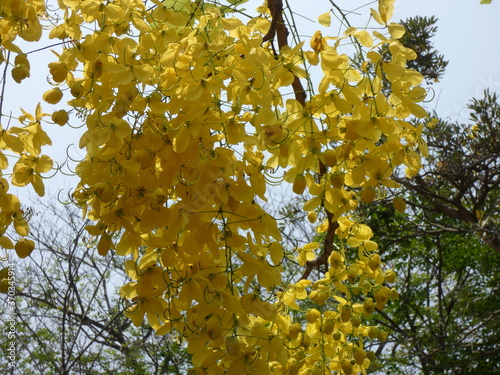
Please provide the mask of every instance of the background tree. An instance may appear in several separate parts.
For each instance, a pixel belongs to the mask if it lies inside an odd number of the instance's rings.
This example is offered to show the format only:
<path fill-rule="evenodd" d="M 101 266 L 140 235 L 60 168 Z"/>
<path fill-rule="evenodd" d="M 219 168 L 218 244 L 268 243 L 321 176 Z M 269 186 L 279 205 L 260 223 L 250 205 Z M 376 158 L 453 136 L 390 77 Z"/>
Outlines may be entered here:
<path fill-rule="evenodd" d="M 424 139 L 429 149 L 421 170 L 413 179 L 402 177 L 396 180 L 405 186 L 395 205 L 400 211 L 403 197 L 407 207 L 405 215 L 399 214 L 392 204 L 393 195 L 382 204 L 373 205 L 367 220 L 381 246 L 381 253 L 391 267 L 398 271 L 400 298 L 390 304 L 387 312 L 380 312 L 375 320 L 391 331 L 388 340 L 375 349 L 383 356 L 380 373 L 403 374 L 496 374 L 500 369 L 500 347 L 496 338 L 500 331 L 500 301 L 498 292 L 500 263 L 498 250 L 499 186 L 499 105 L 497 95 L 486 90 L 482 99 L 473 98 L 468 106 L 471 124 L 452 123 L 438 118 L 437 114 L 426 120 Z M 447 64 L 427 40 L 436 32 L 436 28 L 418 27 L 430 22 L 434 25 L 435 19 L 417 18 L 401 22 L 408 27 L 424 31 L 417 37 L 417 32 L 409 32 L 403 39 L 407 46 L 417 49 L 421 46 L 432 47 L 422 54 L 423 58 L 412 61 L 413 67 L 424 75 L 429 83 L 443 74 Z"/>
<path fill-rule="evenodd" d="M 69 205 L 57 206 L 47 203 L 37 202 L 33 204 L 32 230 L 29 238 L 34 241 L 39 252 L 23 265 L 23 269 L 18 268 L 17 295 L 16 334 L 16 354 L 19 360 L 15 372 L 3 365 L 3 373 L 23 374 L 186 374 L 189 357 L 172 335 L 156 336 L 151 328 L 144 325 L 136 327 L 123 315 L 127 305 L 117 292 L 120 286 L 128 280 L 123 267 L 123 259 L 111 253 L 104 257 L 98 255 L 95 243 L 89 242 L 84 228 L 91 222 L 83 220 L 75 208 Z M 6 298 L 2 297 L 2 308 L 7 307 Z M 0 322 L 6 326 L 5 315 L 1 315 Z M 3 341 L 4 350 L 9 340 Z"/>
<path fill-rule="evenodd" d="M 409 190 L 420 197 L 426 197 L 419 202 L 412 205 L 420 205 L 422 222 L 439 225 L 437 214 L 456 219 L 454 226 L 450 228 L 443 223 L 443 229 L 461 233 L 474 233 L 498 253 L 500 249 L 500 238 L 498 205 L 500 180 L 500 108 L 497 95 L 486 90 L 484 98 L 473 99 L 469 105 L 471 125 L 453 123 L 435 118 L 431 119 L 426 137 L 430 150 L 430 156 L 421 172 L 412 181 L 405 179 L 398 180 Z M 425 217 L 425 212 L 431 216 Z"/>
<path fill-rule="evenodd" d="M 389 200 L 386 208 L 375 208 L 368 220 L 382 245 L 381 252 L 389 265 L 398 273 L 397 289 L 401 297 L 390 304 L 386 312 L 379 312 L 375 320 L 390 332 L 387 342 L 375 349 L 382 357 L 381 374 L 494 374 L 498 372 L 500 347 L 496 338 L 500 329 L 498 288 L 500 264 L 499 254 L 472 233 L 461 233 L 448 229 L 458 224 L 456 219 L 436 215 L 439 225 L 420 221 L 417 213 L 425 213 L 412 207 L 405 216 L 395 211 Z M 406 197 L 409 204 L 415 199 L 408 190 Z M 412 219 L 411 223 L 407 223 L 409 214 Z M 427 219 L 432 215 L 426 212 Z"/>

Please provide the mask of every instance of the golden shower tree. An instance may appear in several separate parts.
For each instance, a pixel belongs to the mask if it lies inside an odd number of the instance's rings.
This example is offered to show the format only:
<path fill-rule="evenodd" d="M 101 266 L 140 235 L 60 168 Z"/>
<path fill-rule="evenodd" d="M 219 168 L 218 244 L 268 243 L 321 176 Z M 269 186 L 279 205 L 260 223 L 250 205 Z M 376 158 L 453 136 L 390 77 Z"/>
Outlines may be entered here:
<path fill-rule="evenodd" d="M 87 156 L 75 166 L 79 180 L 71 199 L 94 224 L 86 228 L 103 256 L 112 251 L 125 257 L 124 265 L 131 281 L 121 288 L 121 296 L 131 302 L 126 314 L 138 327 L 145 320 L 160 335 L 175 332 L 188 344 L 193 374 L 350 374 L 365 373 L 375 359 L 364 347 L 367 340 L 384 340 L 388 334 L 369 323 L 369 316 L 398 294 L 388 286 L 395 280 L 394 272 L 384 267 L 369 227 L 362 222 L 362 205 L 383 196 L 386 189 L 399 187 L 390 177 L 400 167 L 409 177 L 418 171 L 425 146 L 420 140 L 421 129 L 406 121 L 410 116 L 424 117 L 422 76 L 405 65 L 417 56 L 398 41 L 405 28 L 390 21 L 394 0 L 376 0 L 370 12 L 371 28 L 346 27 L 341 34 L 329 27 L 333 13 L 341 10 L 333 1 L 327 2 L 317 21 L 333 35 L 302 30 L 312 36 L 301 42 L 288 1 L 268 0 L 252 15 L 237 8 L 244 1 L 190 0 L 61 0 L 46 7 L 44 0 L 1 0 L 0 44 L 4 79 L 29 80 L 30 74 L 49 74 L 50 84 L 34 114 L 25 111 L 6 127 L 7 114 L 1 112 L 0 166 L 4 171 L 1 183 L 0 243 L 9 255 L 29 256 L 35 245 L 26 238 L 30 224 L 19 200 L 8 187 L 31 185 L 40 196 L 44 194 L 43 176 L 53 169 L 52 159 L 41 152 L 51 141 L 43 127 L 82 124 L 86 128 L 78 143 Z M 266 206 L 270 185 L 291 184 L 293 193 L 308 197 L 303 209 L 317 226 L 317 235 L 301 248 L 286 248 L 276 219 Z M 56 43 L 56 57 L 42 73 L 31 68 L 32 58 L 16 44 L 21 38 L 39 48 L 44 30 Z M 283 278 L 290 264 L 302 269 L 297 277 Z M 395 208 L 404 210 L 402 200 L 395 200 Z"/>

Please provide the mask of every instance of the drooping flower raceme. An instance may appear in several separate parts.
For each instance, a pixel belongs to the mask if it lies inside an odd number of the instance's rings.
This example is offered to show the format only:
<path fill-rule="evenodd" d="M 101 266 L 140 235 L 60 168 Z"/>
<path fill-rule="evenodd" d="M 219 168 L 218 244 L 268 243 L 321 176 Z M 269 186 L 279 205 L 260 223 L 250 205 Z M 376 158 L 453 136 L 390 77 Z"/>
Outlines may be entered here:
<path fill-rule="evenodd" d="M 404 119 L 426 115 L 418 103 L 423 99 L 422 76 L 404 66 L 416 55 L 397 41 L 405 30 L 390 21 L 394 1 L 381 0 L 371 16 L 380 24 L 380 31 L 348 28 L 343 36 L 327 37 L 316 31 L 309 43 L 277 43 L 267 37 L 272 30 L 281 38 L 273 10 L 261 5 L 258 16 L 244 21 L 226 12 L 232 8 L 208 1 L 159 1 L 117 0 L 113 2 L 58 0 L 64 19 L 52 25 L 49 37 L 65 42 L 47 68 L 53 86 L 42 97 L 48 106 L 66 102 L 69 108 L 56 108 L 50 115 L 53 123 L 63 126 L 69 121 L 83 121 L 86 129 L 78 144 L 87 154 L 75 169 L 80 181 L 72 198 L 94 224 L 87 227 L 102 256 L 113 250 L 129 259 L 124 264 L 131 281 L 121 288 L 121 296 L 131 302 L 126 314 L 137 326 L 145 320 L 161 335 L 175 330 L 183 337 L 192 356 L 193 374 L 281 374 L 366 373 L 374 357 L 363 348 L 366 340 L 387 338 L 387 334 L 364 320 L 377 308 L 381 310 L 397 294 L 386 285 L 394 282 L 395 273 L 385 270 L 370 228 L 351 215 L 363 203 L 374 201 L 383 189 L 398 187 L 391 177 L 396 168 L 404 165 L 411 176 L 419 167 L 419 130 Z M 0 148 L 19 155 L 11 180 L 17 187 L 31 184 L 40 195 L 44 193 L 41 175 L 51 170 L 52 160 L 41 153 L 41 147 L 51 143 L 41 127 L 48 116 L 39 108 L 34 116 L 24 112 L 20 127 L 1 131 Z M 277 220 L 264 206 L 271 177 L 291 184 L 294 194 L 309 194 L 303 207 L 312 223 L 321 217 L 315 240 L 298 249 L 285 248 Z M 18 82 L 29 77 L 29 63 L 12 42 L 16 34 L 34 42 L 38 37 L 42 3 L 26 0 L 21 7 L 29 19 L 22 27 L 0 20 L 3 49 L 19 54 L 12 76 Z M 18 199 L 8 193 L 8 182 L 2 178 L 2 231 L 13 223 L 20 236 L 27 234 Z M 307 89 L 307 97 L 286 94 L 301 80 L 312 82 L 310 72 L 316 69 L 321 76 L 317 89 Z M 284 268 L 291 260 L 305 269 L 303 277 L 284 283 Z M 341 51 L 341 44 L 350 40 L 358 49 L 360 60 L 354 61 Z M 20 257 L 31 251 L 31 244 L 24 241 L 15 245 Z M 378 50 L 382 47 L 391 52 L 391 61 L 384 60 Z M 2 5 L 2 11 L 14 17 L 14 8 Z M 330 22 L 329 12 L 319 17 L 324 26 Z M 312 267 L 322 270 L 320 277 L 313 278 Z"/>

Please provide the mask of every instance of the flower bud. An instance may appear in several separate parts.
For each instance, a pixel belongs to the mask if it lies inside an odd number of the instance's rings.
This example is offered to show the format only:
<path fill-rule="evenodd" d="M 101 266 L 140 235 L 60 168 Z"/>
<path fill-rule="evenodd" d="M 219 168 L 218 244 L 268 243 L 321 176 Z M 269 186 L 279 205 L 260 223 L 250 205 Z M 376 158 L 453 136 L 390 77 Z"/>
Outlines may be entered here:
<path fill-rule="evenodd" d="M 66 64 L 59 62 L 53 62 L 48 64 L 49 70 L 52 77 L 55 82 L 61 82 L 65 81 L 68 73 L 68 68 L 67 70 Z"/>
<path fill-rule="evenodd" d="M 61 126 L 65 125 L 68 122 L 69 118 L 68 113 L 64 110 L 61 110 L 54 112 L 51 117 L 53 122 Z"/>
<path fill-rule="evenodd" d="M 330 319 L 325 321 L 324 320 L 322 330 L 325 334 L 329 335 L 332 334 L 333 331 L 335 327 L 335 324 L 333 320 Z"/>
<path fill-rule="evenodd" d="M 354 316 L 352 317 L 351 318 L 351 322 L 352 326 L 357 328 L 361 325 L 362 321 L 360 317 L 358 316 Z"/>
<path fill-rule="evenodd" d="M 367 355 L 365 351 L 363 349 L 356 347 L 355 347 L 353 351 L 353 356 L 356 361 L 356 362 L 358 365 L 362 365 Z"/>
<path fill-rule="evenodd" d="M 390 297 L 391 292 L 390 292 L 389 288 L 385 287 L 378 287 L 373 293 L 374 299 L 376 303 L 376 305 L 379 310 L 383 310 Z"/>
<path fill-rule="evenodd" d="M 43 94 L 43 100 L 50 104 L 57 104 L 62 98 L 63 94 L 61 90 L 57 87 L 47 91 Z"/>
<path fill-rule="evenodd" d="M 349 283 L 354 284 L 356 280 L 358 275 L 358 271 L 354 267 L 350 267 L 347 272 L 347 276 Z"/>
<path fill-rule="evenodd" d="M 317 213 L 315 211 L 311 211 L 309 212 L 308 213 L 307 217 L 309 221 L 309 222 L 314 223 L 317 221 Z"/>
<path fill-rule="evenodd" d="M 342 371 L 347 375 L 351 375 L 353 372 L 353 365 L 348 361 L 343 361 L 341 364 Z"/>
<path fill-rule="evenodd" d="M 375 307 L 375 303 L 374 303 L 372 298 L 366 298 L 366 299 L 363 304 L 363 312 L 365 316 L 367 316 L 371 314 L 374 311 Z"/>
<path fill-rule="evenodd" d="M 324 160 L 325 164 L 331 167 L 333 167 L 337 165 L 337 153 L 335 150 L 329 149 L 330 150 L 326 150 L 323 156 L 324 156 Z"/>
<path fill-rule="evenodd" d="M 352 315 L 352 310 L 350 306 L 348 305 L 343 305 L 341 309 L 341 320 L 343 323 L 347 323 L 350 319 Z"/>
<path fill-rule="evenodd" d="M 288 333 L 291 339 L 294 340 L 298 338 L 299 334 L 302 330 L 302 327 L 300 323 L 296 322 L 295 322 L 291 324 L 288 330 Z"/>
<path fill-rule="evenodd" d="M 294 193 L 300 195 L 304 192 L 306 185 L 306 181 L 304 176 L 302 175 L 297 175 L 293 183 L 292 189 Z"/>
<path fill-rule="evenodd" d="M 16 66 L 11 70 L 11 74 L 15 82 L 19 83 L 26 78 L 30 77 L 30 73 L 28 68 L 24 66 Z"/>
<path fill-rule="evenodd" d="M 378 338 L 379 332 L 379 331 L 378 327 L 373 326 L 371 327 L 370 327 L 368 332 L 368 336 L 370 339 L 374 339 Z"/>
<path fill-rule="evenodd" d="M 316 309 L 308 309 L 305 316 L 307 321 L 311 324 L 315 322 L 319 317 L 320 319 L 321 313 Z"/>
<path fill-rule="evenodd" d="M 29 71 L 30 67 L 30 64 L 26 54 L 19 54 L 15 57 L 14 61 L 14 65 L 17 66 L 25 66 Z"/>
<path fill-rule="evenodd" d="M 73 97 L 78 98 L 82 96 L 84 90 L 83 86 L 79 83 L 75 83 L 77 82 L 73 83 L 70 89 L 70 92 Z"/>

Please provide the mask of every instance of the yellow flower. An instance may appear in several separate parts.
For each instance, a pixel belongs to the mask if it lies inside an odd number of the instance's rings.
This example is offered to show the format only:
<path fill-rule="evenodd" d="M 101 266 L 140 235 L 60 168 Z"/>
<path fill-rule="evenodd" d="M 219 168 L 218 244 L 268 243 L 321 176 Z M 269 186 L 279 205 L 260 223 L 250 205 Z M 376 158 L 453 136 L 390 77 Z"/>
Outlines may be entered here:
<path fill-rule="evenodd" d="M 322 35 L 320 31 L 316 31 L 311 39 L 310 44 L 312 49 L 316 52 L 320 52 L 324 50 L 326 46 L 326 42 Z"/>

